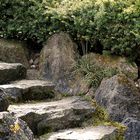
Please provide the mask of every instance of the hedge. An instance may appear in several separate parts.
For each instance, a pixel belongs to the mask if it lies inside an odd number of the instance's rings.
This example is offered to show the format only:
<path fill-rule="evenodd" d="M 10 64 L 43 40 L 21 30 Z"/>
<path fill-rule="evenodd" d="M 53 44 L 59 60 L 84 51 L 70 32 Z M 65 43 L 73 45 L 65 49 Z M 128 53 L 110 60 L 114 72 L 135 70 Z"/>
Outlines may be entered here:
<path fill-rule="evenodd" d="M 123 55 L 127 56 L 134 59 L 140 57 L 140 0 L 93 0 L 95 1 L 89 0 L 21 0 L 1 0 L 0 5 L 0 10 L 1 14 L 0 21 L 0 36 L 6 38 L 17 38 L 22 40 L 26 40 L 30 39 L 34 40 L 38 42 L 43 42 L 47 39 L 49 35 L 53 34 L 54 32 L 65 31 L 72 35 L 75 40 L 79 42 L 84 42 L 84 45 L 88 44 L 87 46 L 91 48 L 98 47 L 95 42 L 98 40 L 102 45 L 104 50 L 105 50 L 112 54 Z"/>

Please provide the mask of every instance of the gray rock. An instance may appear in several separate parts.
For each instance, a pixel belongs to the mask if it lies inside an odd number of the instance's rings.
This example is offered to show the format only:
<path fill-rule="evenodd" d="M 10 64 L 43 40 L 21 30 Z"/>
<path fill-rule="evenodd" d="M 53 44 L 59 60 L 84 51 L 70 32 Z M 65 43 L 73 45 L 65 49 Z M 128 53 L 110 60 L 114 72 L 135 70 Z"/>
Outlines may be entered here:
<path fill-rule="evenodd" d="M 125 139 L 128 140 L 139 140 L 140 138 L 140 119 L 139 121 L 140 115 L 140 95 L 138 89 L 137 89 L 135 84 L 132 80 L 128 79 L 125 75 L 117 75 L 109 79 L 103 80 L 100 86 L 96 92 L 95 94 L 95 98 L 98 103 L 99 104 L 105 108 L 106 108 L 112 120 L 114 120 L 123 123 L 127 128 L 126 132 L 125 133 Z"/>
<path fill-rule="evenodd" d="M 83 122 L 87 120 L 92 117 L 93 113 L 95 109 L 90 102 L 80 97 L 70 97 L 61 100 L 52 102 L 48 102 L 25 104 L 10 105 L 8 109 L 9 111 L 14 113 L 16 117 L 18 117 L 24 120 L 32 130 L 34 133 L 40 135 L 51 131 L 51 132 L 63 129 L 81 126 Z"/>
<path fill-rule="evenodd" d="M 140 120 L 133 118 L 127 118 L 122 122 L 127 128 L 127 130 L 125 132 L 125 139 L 128 140 L 140 140 Z"/>
<path fill-rule="evenodd" d="M 116 75 L 109 79 L 104 79 L 101 83 L 95 94 L 95 98 L 98 104 L 104 107 L 108 112 L 110 116 L 113 120 L 121 122 L 124 118 L 131 117 L 133 117 L 140 118 L 140 95 L 133 81 L 129 79 L 124 75 Z"/>
<path fill-rule="evenodd" d="M 22 81 L 17 81 L 10 84 L 4 85 L 0 85 L 0 88 L 4 90 L 7 96 L 7 99 L 11 102 L 21 102 L 31 100 L 43 100 L 50 99 L 56 97 L 56 92 L 54 91 L 54 87 L 55 88 L 53 83 L 48 81 L 36 80 L 20 80 Z"/>
<path fill-rule="evenodd" d="M 0 39 L 0 61 L 3 61 L 9 63 L 20 63 L 26 66 L 27 67 L 29 66 L 28 59 L 27 61 L 28 53 L 29 53 L 27 49 L 27 45 L 24 43 L 19 41 L 4 39 Z"/>
<path fill-rule="evenodd" d="M 49 138 L 47 138 L 48 136 L 46 135 L 45 137 L 45 135 L 40 138 L 42 140 L 46 140 L 46 137 L 48 140 L 59 140 L 57 139 L 62 140 L 117 140 L 118 136 L 117 129 L 115 127 L 109 126 L 97 126 L 95 127 L 89 127 L 81 129 L 78 128 L 74 129 L 67 130 L 61 131 L 53 134 L 52 133 L 50 137 L 49 135 Z"/>
<path fill-rule="evenodd" d="M 34 139 L 32 131 L 31 131 L 25 122 L 20 119 L 14 117 L 14 116 L 7 112 L 0 112 L 0 140 L 32 140 Z"/>
<path fill-rule="evenodd" d="M 2 111 L 6 111 L 9 105 L 9 103 L 7 99 L 6 100 L 6 95 L 3 91 L 3 90 L 0 89 L 0 113 Z"/>
<path fill-rule="evenodd" d="M 25 78 L 26 76 L 26 69 L 22 64 L 18 63 L 12 63 L 14 64 L 10 63 L 0 63 L 0 84 L 4 84 L 9 82 L 12 81 Z"/>
<path fill-rule="evenodd" d="M 39 71 L 36 69 L 28 69 L 27 72 L 26 79 L 31 80 L 35 80 L 39 79 Z"/>
<path fill-rule="evenodd" d="M 73 42 L 68 34 L 61 32 L 62 33 L 55 34 L 49 38 L 41 52 L 40 57 L 40 67 L 39 65 L 40 71 L 40 77 L 42 77 L 44 79 L 50 80 L 54 82 L 56 84 L 56 88 L 61 92 L 65 93 L 72 92 L 71 90 L 73 89 L 71 87 L 74 83 L 75 79 L 75 75 L 73 75 L 73 68 L 75 67 L 78 54 L 76 51 L 77 47 L 75 43 L 73 43 Z"/>

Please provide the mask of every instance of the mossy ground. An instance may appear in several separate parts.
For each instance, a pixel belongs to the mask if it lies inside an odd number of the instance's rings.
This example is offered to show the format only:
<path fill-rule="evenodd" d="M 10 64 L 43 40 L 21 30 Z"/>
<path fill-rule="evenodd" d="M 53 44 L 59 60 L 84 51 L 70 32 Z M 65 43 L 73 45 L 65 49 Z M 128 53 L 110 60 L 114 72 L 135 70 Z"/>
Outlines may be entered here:
<path fill-rule="evenodd" d="M 88 101 L 92 101 L 91 102 L 95 108 L 95 113 L 94 111 L 92 119 L 88 122 L 87 123 L 86 125 L 89 125 L 89 122 L 91 125 L 91 122 L 93 126 L 97 126 L 101 125 L 106 126 L 113 126 L 117 128 L 118 134 L 117 139 L 115 140 L 124 140 L 124 133 L 126 129 L 126 125 L 125 127 L 123 124 L 116 122 L 112 121 L 109 116 L 109 115 L 105 109 L 97 104 L 95 100 L 90 98 L 91 97 L 85 97 Z"/>

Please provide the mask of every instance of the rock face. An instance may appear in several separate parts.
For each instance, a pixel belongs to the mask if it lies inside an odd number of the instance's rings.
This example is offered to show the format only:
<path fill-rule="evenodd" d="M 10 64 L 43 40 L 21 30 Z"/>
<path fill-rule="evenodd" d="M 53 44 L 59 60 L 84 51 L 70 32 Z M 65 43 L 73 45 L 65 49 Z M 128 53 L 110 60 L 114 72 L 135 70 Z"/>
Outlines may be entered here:
<path fill-rule="evenodd" d="M 0 113 L 2 111 L 6 111 L 9 105 L 8 100 L 7 101 L 6 96 L 4 92 L 2 92 L 4 91 L 0 89 Z"/>
<path fill-rule="evenodd" d="M 0 140 L 33 140 L 34 138 L 33 139 L 33 134 L 31 130 L 29 128 L 25 122 L 20 119 L 18 119 L 11 115 L 10 113 L 6 112 L 0 112 Z"/>
<path fill-rule="evenodd" d="M 26 79 L 31 80 L 38 80 L 39 78 L 38 70 L 36 69 L 28 69 L 27 72 Z"/>
<path fill-rule="evenodd" d="M 22 102 L 30 100 L 42 100 L 51 99 L 55 97 L 56 96 L 55 92 L 56 93 L 54 89 L 54 84 L 51 83 L 53 82 L 38 80 L 20 80 L 22 81 L 17 81 L 10 84 L 4 85 L 0 85 L 0 88 L 4 90 L 7 96 L 7 99 L 11 102 Z"/>
<path fill-rule="evenodd" d="M 84 76 L 78 72 L 78 73 L 75 74 L 75 78 L 72 85 L 69 87 L 71 87 L 70 92 L 71 93 L 74 95 L 79 94 L 85 94 L 89 92 L 90 88 L 90 84 L 88 81 L 87 82 L 85 78 L 84 80 Z"/>
<path fill-rule="evenodd" d="M 39 135 L 43 134 L 47 132 L 57 131 L 57 130 L 81 126 L 84 121 L 88 120 L 89 117 L 90 119 L 95 109 L 89 102 L 84 99 L 80 97 L 70 97 L 68 98 L 57 101 L 51 102 L 37 103 L 33 104 L 29 104 L 13 105 L 9 106 L 9 111 L 14 113 L 16 117 L 18 117 L 24 120 L 32 130 L 34 133 Z"/>
<path fill-rule="evenodd" d="M 26 76 L 26 69 L 22 64 L 18 63 L 10 64 L 12 63 L 0 63 L 0 84 L 4 84 L 9 82 L 12 81 L 25 78 Z"/>
<path fill-rule="evenodd" d="M 98 104 L 106 108 L 112 120 L 113 120 L 124 123 L 128 128 L 126 132 L 125 137 L 129 139 L 126 140 L 133 138 L 133 140 L 139 140 L 140 136 L 139 130 L 140 126 L 140 103 L 140 95 L 133 81 L 129 79 L 124 75 L 117 75 L 109 79 L 104 79 L 101 83 L 100 87 L 97 90 L 95 94 L 95 98 Z"/>
<path fill-rule="evenodd" d="M 95 94 L 95 98 L 97 102 L 98 103 L 102 106 L 105 107 L 113 120 L 121 122 L 124 118 L 129 117 L 136 117 L 140 118 L 140 95 L 136 87 L 135 86 L 134 82 L 129 79 L 124 75 L 117 75 L 113 77 L 112 78 L 103 80 L 100 85 Z"/>
<path fill-rule="evenodd" d="M 131 118 L 127 118 L 122 122 L 126 127 L 127 125 L 127 129 L 125 133 L 125 139 L 128 140 L 140 140 L 140 118 L 139 120 L 135 118 L 133 118 L 129 117 Z"/>
<path fill-rule="evenodd" d="M 20 63 L 26 66 L 27 67 L 29 66 L 27 58 L 28 52 L 28 51 L 24 49 L 28 48 L 25 46 L 27 45 L 23 43 L 18 41 L 8 40 L 4 39 L 0 39 L 0 61 L 3 61 L 9 63 Z"/>
<path fill-rule="evenodd" d="M 92 65 L 96 65 L 102 67 L 103 69 L 108 68 L 113 68 L 117 70 L 118 70 L 119 73 L 123 73 L 124 74 L 131 79 L 136 79 L 138 76 L 138 72 L 136 64 L 134 62 L 132 63 L 128 62 L 128 60 L 124 57 L 115 56 L 103 55 L 92 53 L 89 54 L 82 57 L 84 58 L 82 58 L 83 60 L 86 59 L 90 61 L 88 62 Z"/>
<path fill-rule="evenodd" d="M 73 67 L 75 66 L 76 62 L 77 55 L 76 51 L 77 47 L 75 43 L 74 44 L 68 34 L 61 32 L 62 33 L 55 34 L 51 37 L 48 40 L 41 53 L 40 60 L 40 76 L 45 79 L 53 81 L 56 85 L 57 89 L 61 92 L 66 93 L 66 92 L 70 92 L 70 87 L 73 82 L 74 76 L 72 75 Z"/>
<path fill-rule="evenodd" d="M 67 130 L 52 134 L 48 139 L 49 140 L 59 140 L 57 139 L 62 140 L 117 140 L 118 136 L 116 129 L 116 128 L 109 126 L 99 126 L 95 127 L 91 127 L 80 129 L 76 128 L 78 129 L 73 129 Z M 44 135 L 43 137 L 42 135 L 41 140 L 46 140 Z"/>

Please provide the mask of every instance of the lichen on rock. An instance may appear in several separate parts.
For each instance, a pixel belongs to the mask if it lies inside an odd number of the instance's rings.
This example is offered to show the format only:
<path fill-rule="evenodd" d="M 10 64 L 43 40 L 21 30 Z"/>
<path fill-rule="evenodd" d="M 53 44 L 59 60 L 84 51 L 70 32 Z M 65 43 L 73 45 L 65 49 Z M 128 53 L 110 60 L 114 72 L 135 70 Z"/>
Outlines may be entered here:
<path fill-rule="evenodd" d="M 7 139 L 8 140 L 32 140 L 34 139 L 32 131 L 31 131 L 25 122 L 20 119 L 19 119 L 15 117 L 11 114 L 7 112 L 0 112 L 0 138 L 3 140 Z"/>

